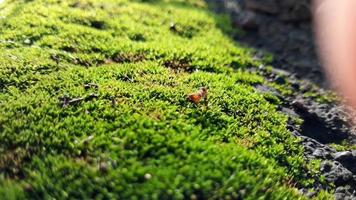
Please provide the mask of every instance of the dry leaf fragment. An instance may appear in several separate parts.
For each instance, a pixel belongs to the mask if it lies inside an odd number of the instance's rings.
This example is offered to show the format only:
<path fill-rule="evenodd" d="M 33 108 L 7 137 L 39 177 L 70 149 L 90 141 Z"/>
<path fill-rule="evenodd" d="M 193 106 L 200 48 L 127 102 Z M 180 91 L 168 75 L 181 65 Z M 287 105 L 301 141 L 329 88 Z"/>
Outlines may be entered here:
<path fill-rule="evenodd" d="M 192 102 L 193 103 L 197 104 L 198 103 L 202 100 L 207 100 L 207 95 L 208 91 L 206 87 L 202 87 L 195 93 L 189 94 L 188 96 L 188 100 Z"/>

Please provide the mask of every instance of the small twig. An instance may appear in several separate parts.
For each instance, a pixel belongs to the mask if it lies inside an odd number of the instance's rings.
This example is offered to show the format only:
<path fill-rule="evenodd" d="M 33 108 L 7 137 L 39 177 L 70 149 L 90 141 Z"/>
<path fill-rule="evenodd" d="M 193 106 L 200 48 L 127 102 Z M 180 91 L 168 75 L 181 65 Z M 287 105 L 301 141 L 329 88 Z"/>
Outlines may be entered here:
<path fill-rule="evenodd" d="M 66 107 L 70 105 L 77 105 L 83 101 L 90 101 L 94 99 L 100 97 L 96 94 L 93 93 L 89 94 L 89 95 L 85 97 L 81 97 L 72 99 L 68 97 L 63 97 L 59 98 L 61 102 L 62 107 Z"/>

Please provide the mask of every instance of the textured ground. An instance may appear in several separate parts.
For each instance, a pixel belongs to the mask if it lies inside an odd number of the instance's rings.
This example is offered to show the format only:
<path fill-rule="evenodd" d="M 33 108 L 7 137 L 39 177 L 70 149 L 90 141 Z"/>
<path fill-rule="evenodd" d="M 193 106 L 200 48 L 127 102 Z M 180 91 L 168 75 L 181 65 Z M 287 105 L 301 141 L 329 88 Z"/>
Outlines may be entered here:
<path fill-rule="evenodd" d="M 230 38 L 242 32 L 232 29 L 228 18 L 211 13 L 204 1 L 156 0 L 135 1 L 121 0 L 80 0 L 52 1 L 45 0 L 23 1 L 6 1 L 0 7 L 0 138 L 0 195 L 5 199 L 88 199 L 276 199 L 305 199 L 308 195 L 318 199 L 331 199 L 337 185 L 322 173 L 325 159 L 317 156 L 311 157 L 304 139 L 300 135 L 312 130 L 305 120 L 312 105 L 329 105 L 334 99 L 332 95 L 320 91 L 310 84 L 304 84 L 281 72 L 267 66 L 272 61 L 270 56 L 256 57 L 257 51 L 240 45 Z M 340 140 L 319 142 L 315 140 L 315 144 L 334 146 L 329 152 L 336 160 L 336 147 L 345 152 L 353 148 L 346 140 L 352 139 L 342 118 L 334 118 L 341 123 L 332 134 L 341 134 Z M 208 88 L 207 100 L 195 103 L 186 98 L 202 87 Z M 326 116 L 316 116 L 322 119 L 329 119 L 330 123 L 320 123 L 329 130 L 336 124 Z M 300 94 L 301 101 L 291 101 L 293 94 Z M 349 184 L 341 181 L 345 188 Z"/>
<path fill-rule="evenodd" d="M 327 88 L 328 84 L 324 76 L 318 59 L 313 36 L 313 25 L 311 17 L 311 0 L 207 0 L 215 5 L 213 9 L 218 12 L 229 13 L 232 19 L 234 27 L 238 27 L 244 29 L 246 33 L 235 37 L 239 41 L 249 46 L 263 50 L 274 54 L 273 66 L 292 72 L 301 78 L 306 79 L 322 87 Z"/>
<path fill-rule="evenodd" d="M 288 126 L 294 135 L 302 139 L 302 144 L 305 149 L 304 153 L 307 159 L 316 158 L 321 160 L 321 172 L 326 178 L 328 182 L 333 182 L 336 188 L 335 199 L 356 199 L 356 181 L 355 177 L 356 155 L 355 146 L 356 142 L 355 127 L 350 126 L 349 122 L 355 119 L 355 111 L 334 101 L 325 101 L 328 92 L 318 87 L 328 87 L 315 54 L 314 41 L 312 30 L 310 0 L 288 0 L 284 1 L 272 0 L 225 0 L 221 1 L 207 0 L 213 4 L 210 8 L 219 13 L 228 13 L 234 26 L 243 29 L 244 33 L 233 37 L 238 41 L 248 46 L 252 46 L 260 50 L 255 56 L 256 60 L 267 52 L 273 54 L 273 66 L 280 69 L 272 69 L 272 73 L 265 69 L 263 65 L 257 71 L 272 82 L 283 84 L 288 81 L 293 88 L 290 94 L 281 94 L 272 88 L 261 86 L 256 87 L 261 91 L 268 91 L 280 96 L 283 100 L 281 111 L 291 116 L 301 118 L 305 121 L 299 128 L 292 125 Z M 313 193 L 306 192 L 307 196 Z M 324 187 L 320 185 L 315 188 Z M 314 82 L 317 86 L 310 83 Z"/>

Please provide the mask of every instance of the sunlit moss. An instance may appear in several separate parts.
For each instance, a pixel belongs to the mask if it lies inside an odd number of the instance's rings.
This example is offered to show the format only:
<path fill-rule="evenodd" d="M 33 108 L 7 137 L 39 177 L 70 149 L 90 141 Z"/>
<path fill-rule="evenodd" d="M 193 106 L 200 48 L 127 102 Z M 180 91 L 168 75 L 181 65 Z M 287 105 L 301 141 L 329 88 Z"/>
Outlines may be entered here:
<path fill-rule="evenodd" d="M 247 67 L 259 66 L 259 61 L 254 61 L 252 51 L 235 43 L 226 35 L 229 29 L 225 20 L 208 12 L 203 1 L 164 1 L 156 0 L 138 1 L 114 0 L 108 1 L 80 0 L 53 1 L 35 0 L 31 1 L 10 1 L 6 4 L 13 9 L 0 22 L 0 114 L 0 153 L 1 157 L 0 170 L 4 178 L 0 182 L 8 185 L 0 193 L 11 194 L 15 192 L 36 199 L 69 197 L 81 199 L 91 198 L 152 199 L 222 199 L 226 198 L 235 199 L 296 199 L 301 198 L 293 187 L 287 184 L 300 185 L 305 184 L 308 169 L 302 157 L 302 147 L 286 128 L 287 117 L 278 112 L 275 105 L 266 100 L 266 95 L 256 91 L 253 86 L 264 82 L 263 77 L 243 70 Z M 196 91 L 201 87 L 208 87 L 208 101 L 194 104 L 186 100 L 187 95 Z M 25 152 L 15 161 L 16 152 Z"/>

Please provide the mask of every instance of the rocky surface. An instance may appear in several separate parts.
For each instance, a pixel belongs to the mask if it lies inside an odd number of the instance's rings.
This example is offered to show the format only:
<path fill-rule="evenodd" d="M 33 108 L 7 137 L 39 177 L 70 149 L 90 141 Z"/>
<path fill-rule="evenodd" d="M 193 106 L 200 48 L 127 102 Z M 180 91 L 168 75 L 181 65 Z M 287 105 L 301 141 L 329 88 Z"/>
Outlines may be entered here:
<path fill-rule="evenodd" d="M 231 15 L 234 26 L 242 29 L 247 33 L 235 38 L 240 42 L 244 43 L 249 46 L 262 49 L 273 54 L 274 58 L 273 65 L 279 68 L 288 70 L 321 86 L 328 87 L 324 77 L 316 54 L 311 21 L 311 11 L 310 0 L 206 0 L 214 5 L 214 9 L 218 12 L 226 12 Z"/>
<path fill-rule="evenodd" d="M 334 195 L 337 200 L 356 199 L 356 150 L 338 151 L 328 144 L 339 144 L 347 140 L 351 146 L 356 144 L 356 129 L 349 123 L 355 116 L 350 108 L 330 102 L 318 102 L 315 98 L 309 97 L 305 93 L 312 91 L 316 94 L 324 95 L 325 91 L 319 87 L 328 87 L 324 78 L 316 54 L 311 23 L 310 0 L 209 0 L 215 11 L 229 13 L 235 26 L 242 28 L 246 33 L 242 36 L 238 36 L 236 40 L 258 49 L 272 53 L 274 57 L 273 66 L 279 68 L 269 71 L 263 66 L 254 71 L 261 74 L 267 78 L 268 82 L 282 85 L 287 83 L 291 86 L 292 94 L 284 95 L 272 87 L 264 85 L 257 85 L 256 90 L 267 93 L 271 93 L 279 97 L 284 105 L 280 107 L 280 111 L 290 116 L 290 123 L 289 128 L 296 137 L 300 138 L 305 150 L 305 156 L 307 160 L 317 159 L 321 160 L 320 172 L 328 183 L 334 185 L 335 190 Z M 322 189 L 331 189 L 330 185 L 315 182 L 313 190 L 317 192 L 311 192 L 308 188 L 300 188 L 300 192 L 309 197 L 313 196 Z M 297 117 L 304 120 L 300 126 L 295 124 L 292 119 Z M 257 54 L 257 58 L 262 56 Z"/>
<path fill-rule="evenodd" d="M 356 150 L 338 151 L 328 144 L 339 144 L 344 141 L 348 141 L 350 145 L 356 144 L 356 139 L 355 128 L 349 125 L 350 120 L 355 117 L 350 109 L 345 106 L 341 106 L 331 102 L 319 102 L 312 98 L 305 95 L 306 90 L 310 91 L 314 84 L 307 81 L 301 81 L 294 75 L 286 71 L 273 69 L 271 72 L 262 66 L 254 72 L 264 75 L 269 83 L 290 84 L 293 91 L 292 95 L 284 95 L 272 87 L 261 85 L 256 86 L 256 90 L 266 93 L 271 93 L 280 98 L 283 103 L 279 110 L 291 117 L 290 118 L 289 128 L 292 132 L 294 136 L 300 138 L 305 151 L 304 155 L 307 161 L 317 159 L 321 161 L 320 168 L 320 172 L 325 178 L 326 182 L 335 186 L 335 199 L 340 200 L 349 199 L 351 200 L 356 199 Z M 307 196 L 312 197 L 319 191 L 325 189 L 331 189 L 330 185 L 316 182 L 313 189 L 317 192 L 310 192 L 310 188 L 300 188 L 300 192 Z M 292 119 L 297 117 L 303 119 L 303 123 L 300 125 L 295 124 Z M 324 90 L 316 88 L 314 92 L 322 94 Z"/>

